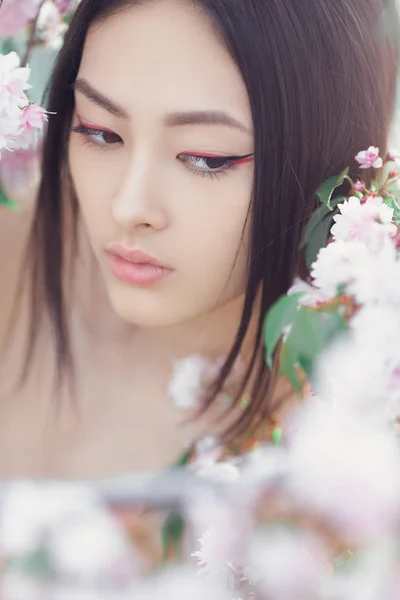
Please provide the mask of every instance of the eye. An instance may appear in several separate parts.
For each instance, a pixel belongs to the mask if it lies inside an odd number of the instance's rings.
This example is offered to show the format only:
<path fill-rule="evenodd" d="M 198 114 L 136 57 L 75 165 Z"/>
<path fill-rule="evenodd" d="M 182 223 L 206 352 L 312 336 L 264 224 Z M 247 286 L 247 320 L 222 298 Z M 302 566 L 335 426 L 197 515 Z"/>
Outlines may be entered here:
<path fill-rule="evenodd" d="M 228 170 L 237 169 L 241 163 L 253 161 L 253 154 L 242 156 L 224 156 L 204 155 L 184 153 L 178 156 L 179 160 L 184 163 L 187 168 L 196 175 L 216 177 L 220 174 L 225 174 Z"/>
<path fill-rule="evenodd" d="M 117 134 L 109 130 L 95 128 L 79 123 L 77 126 L 71 127 L 71 131 L 85 136 L 87 142 L 93 145 L 100 147 L 108 148 L 113 147 L 119 147 L 120 144 L 123 143 L 122 138 Z"/>

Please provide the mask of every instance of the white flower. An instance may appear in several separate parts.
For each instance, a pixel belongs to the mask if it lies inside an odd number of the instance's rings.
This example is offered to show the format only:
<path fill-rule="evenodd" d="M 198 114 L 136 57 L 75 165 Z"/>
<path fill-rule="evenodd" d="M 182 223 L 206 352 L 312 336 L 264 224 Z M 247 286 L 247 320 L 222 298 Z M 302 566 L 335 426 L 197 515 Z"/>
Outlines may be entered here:
<path fill-rule="evenodd" d="M 210 481 L 221 482 L 233 482 L 239 480 L 240 474 L 234 460 L 219 461 L 223 453 L 224 449 L 217 437 L 213 436 L 207 436 L 197 441 L 195 449 L 195 456 L 189 467 L 196 471 L 197 475 Z"/>
<path fill-rule="evenodd" d="M 201 477 L 209 481 L 213 481 L 219 483 L 223 482 L 230 483 L 237 482 L 240 478 L 240 472 L 237 466 L 231 462 L 226 460 L 227 461 L 216 462 L 207 464 L 202 466 L 198 469 L 197 474 Z"/>
<path fill-rule="evenodd" d="M 229 570 L 236 561 L 236 557 L 227 551 L 229 548 L 227 541 L 218 529 L 214 527 L 205 531 L 199 539 L 200 549 L 191 553 L 191 556 L 197 559 L 197 563 L 200 568 L 198 572 L 199 575 L 205 575 L 223 581 L 228 579 Z M 224 532 L 226 536 L 229 532 Z"/>
<path fill-rule="evenodd" d="M 335 240 L 354 241 L 361 241 L 365 243 L 373 249 L 379 248 L 384 237 L 393 236 L 396 234 L 397 228 L 392 222 L 393 216 L 393 210 L 386 205 L 381 197 L 369 197 L 365 203 L 361 203 L 359 199 L 355 197 L 351 197 L 338 205 L 340 214 L 334 216 L 335 223 L 332 228 L 331 232 Z"/>
<path fill-rule="evenodd" d="M 333 297 L 337 294 L 337 290 L 340 285 L 346 285 L 357 278 L 361 267 L 367 265 L 370 258 L 370 254 L 367 247 L 361 242 L 345 242 L 341 239 L 336 242 L 330 243 L 327 247 L 320 250 L 316 260 L 311 267 L 311 275 L 314 281 L 314 285 L 318 288 L 328 297 Z"/>
<path fill-rule="evenodd" d="M 145 580 L 141 585 L 135 586 L 134 592 L 131 596 L 132 600 L 203 600 L 232 600 L 232 593 L 229 595 L 227 588 L 223 586 L 221 582 L 215 581 L 209 581 L 205 578 L 199 578 L 192 570 L 187 567 L 171 567 L 164 570 L 159 574 Z"/>
<path fill-rule="evenodd" d="M 307 600 L 314 598 L 319 585 L 319 581 L 330 555 L 319 540 L 303 532 L 275 525 L 257 533 L 251 541 L 248 559 L 250 567 L 248 569 L 254 581 L 259 587 L 263 597 L 274 598 L 281 600 Z"/>
<path fill-rule="evenodd" d="M 385 305 L 363 306 L 350 323 L 350 331 L 325 351 L 318 362 L 314 374 L 315 384 L 324 399 L 330 401 L 338 400 L 342 405 L 358 411 L 365 416 L 369 414 L 377 421 L 389 422 L 400 416 L 400 321 L 398 308 Z"/>
<path fill-rule="evenodd" d="M 2 573 L 0 583 L 0 597 L 4 600 L 43 600 L 46 596 L 46 586 L 44 584 L 33 577 L 17 571 L 10 570 Z"/>
<path fill-rule="evenodd" d="M 357 268 L 349 285 L 348 292 L 353 295 L 359 304 L 382 304 L 396 306 L 400 306 L 400 288 L 399 284 L 400 270 L 400 263 L 397 259 L 396 248 L 390 239 L 385 239 L 383 242 L 379 252 L 370 252 L 368 259 L 359 261 Z"/>
<path fill-rule="evenodd" d="M 187 520 L 192 537 L 191 539 L 201 539 L 200 544 L 201 548 L 192 555 L 200 561 L 199 566 L 205 569 L 201 572 L 209 574 L 216 570 L 226 575 L 225 566 L 241 556 L 244 547 L 249 534 L 253 526 L 251 510 L 246 491 L 239 487 L 234 486 L 231 496 L 221 495 L 216 487 L 200 493 L 188 494 L 187 513 Z M 209 552 L 211 557 L 207 558 Z"/>
<path fill-rule="evenodd" d="M 287 470 L 287 451 L 282 447 L 266 445 L 259 446 L 249 453 L 244 464 L 242 476 L 244 480 L 252 485 L 262 485 L 263 489 L 267 486 L 273 484 L 282 477 L 283 477 Z"/>
<path fill-rule="evenodd" d="M 35 129 L 41 129 L 47 112 L 37 105 L 29 106 L 29 101 L 25 92 L 32 87 L 28 82 L 30 71 L 28 67 L 20 67 L 20 59 L 14 51 L 6 55 L 0 54 L 0 159 L 2 150 L 10 151 L 18 148 L 25 147 L 34 140 Z M 35 141 L 37 142 L 37 135 Z"/>
<path fill-rule="evenodd" d="M 297 434 L 292 441 L 290 452 L 291 476 L 287 485 L 299 502 L 322 516 L 343 535 L 358 541 L 368 540 L 372 537 L 390 533 L 400 515 L 399 447 L 394 435 L 389 429 L 373 424 L 359 413 L 340 406 L 340 397 L 335 406 L 327 405 L 310 405 L 300 418 Z"/>
<path fill-rule="evenodd" d="M 399 596 L 398 580 L 396 583 L 396 563 L 398 559 L 398 546 L 395 536 L 378 540 L 369 547 L 358 551 L 357 554 L 349 552 L 348 558 L 352 561 L 352 569 L 337 569 L 335 573 L 322 579 L 321 584 L 320 596 L 321 600 L 383 600 L 397 600 Z M 397 593 L 393 590 L 397 586 Z"/>
<path fill-rule="evenodd" d="M 206 360 L 203 356 L 195 355 L 180 360 L 175 363 L 173 374 L 168 386 L 168 392 L 173 401 L 174 405 L 179 408 L 185 409 L 200 408 L 202 397 L 204 393 L 203 386 L 203 374 L 206 367 Z"/>
<path fill-rule="evenodd" d="M 24 92 L 32 87 L 28 82 L 31 70 L 27 67 L 20 67 L 20 60 L 18 55 L 14 52 L 10 52 L 9 54 L 5 55 L 0 54 L 0 111 L 9 115 L 14 118 L 19 115 L 19 110 L 29 104 L 28 98 Z"/>
<path fill-rule="evenodd" d="M 236 495 L 233 491 L 230 502 L 225 498 L 220 499 L 215 491 L 211 496 L 203 495 L 192 503 L 188 514 L 191 521 L 191 532 L 197 533 L 201 524 L 206 524 L 206 528 L 200 536 L 199 541 L 200 548 L 190 555 L 197 559 L 197 563 L 200 568 L 198 574 L 203 575 L 216 581 L 227 583 L 232 587 L 236 578 L 237 573 L 242 573 L 243 569 L 242 565 L 246 544 L 253 525 L 248 503 L 239 501 L 240 490 Z"/>
<path fill-rule="evenodd" d="M 137 564 L 131 547 L 123 532 L 114 519 L 102 510 L 91 510 L 75 518 L 72 514 L 70 519 L 54 529 L 50 535 L 47 546 L 49 554 L 50 563 L 59 575 L 77 581 L 90 583 L 103 581 L 107 582 L 118 581 L 126 582 L 137 577 Z"/>
<path fill-rule="evenodd" d="M 68 27 L 63 22 L 60 10 L 52 0 L 46 0 L 40 10 L 37 24 L 41 37 L 47 46 L 57 50 L 62 46 L 63 41 L 62 36 Z"/>
<path fill-rule="evenodd" d="M 2 150 L 12 150 L 15 145 L 18 138 L 21 134 L 23 130 L 22 123 L 20 118 L 11 119 L 8 115 L 0 113 L 0 157 Z"/>
<path fill-rule="evenodd" d="M 319 289 L 299 278 L 295 278 L 293 284 L 289 290 L 287 295 L 292 295 L 300 292 L 304 292 L 302 296 L 299 299 L 298 303 L 305 306 L 316 307 L 332 298 L 332 296 L 324 290 Z"/>
<path fill-rule="evenodd" d="M 22 556 L 36 550 L 42 541 L 44 533 L 67 518 L 72 514 L 84 513 L 98 506 L 98 502 L 92 492 L 84 487 L 65 484 L 66 485 L 48 484 L 37 485 L 29 482 L 17 482 L 10 485 L 6 490 L 0 506 L 0 552 L 3 556 L 10 557 Z"/>

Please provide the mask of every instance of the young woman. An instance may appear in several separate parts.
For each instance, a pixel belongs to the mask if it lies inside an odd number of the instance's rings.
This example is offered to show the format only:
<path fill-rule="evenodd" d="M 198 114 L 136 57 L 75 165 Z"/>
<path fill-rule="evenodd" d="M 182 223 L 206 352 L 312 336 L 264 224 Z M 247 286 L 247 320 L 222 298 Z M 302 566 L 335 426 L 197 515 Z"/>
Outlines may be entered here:
<path fill-rule="evenodd" d="M 299 246 L 303 227 L 316 205 L 316 190 L 324 180 L 342 171 L 359 151 L 373 145 L 385 150 L 393 109 L 397 70 L 397 23 L 394 8 L 388 0 L 307 0 L 82 0 L 72 21 L 52 77 L 47 107 L 51 114 L 44 152 L 42 179 L 26 255 L 18 250 L 22 236 L 18 216 L 1 214 L 2 294 L 1 328 L 4 339 L 0 391 L 0 475 L 87 477 L 108 476 L 125 471 L 163 467 L 175 461 L 190 438 L 217 433 L 230 445 L 284 418 L 285 385 L 264 367 L 263 321 L 268 308 L 291 284 L 293 277 L 303 269 Z M 195 408 L 184 415 L 167 395 L 175 361 L 198 354 L 212 361 L 225 357 L 215 383 L 204 395 L 209 409 L 182 426 L 182 417 L 197 415 Z M 230 413 L 221 421 L 220 391 L 227 390 L 234 400 Z M 227 382 L 239 359 L 245 368 L 233 384 Z M 22 288 L 16 284 L 20 266 L 24 275 Z"/>

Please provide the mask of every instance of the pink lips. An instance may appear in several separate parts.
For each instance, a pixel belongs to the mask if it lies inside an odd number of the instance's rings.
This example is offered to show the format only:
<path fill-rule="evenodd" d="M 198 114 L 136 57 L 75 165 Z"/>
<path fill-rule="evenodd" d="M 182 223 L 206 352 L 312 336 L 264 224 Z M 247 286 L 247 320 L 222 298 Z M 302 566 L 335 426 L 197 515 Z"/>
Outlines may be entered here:
<path fill-rule="evenodd" d="M 112 273 L 121 281 L 135 285 L 144 286 L 153 285 L 172 273 L 173 270 L 164 266 L 154 257 L 139 250 L 134 250 L 126 247 L 120 244 L 110 244 L 106 249 Z"/>

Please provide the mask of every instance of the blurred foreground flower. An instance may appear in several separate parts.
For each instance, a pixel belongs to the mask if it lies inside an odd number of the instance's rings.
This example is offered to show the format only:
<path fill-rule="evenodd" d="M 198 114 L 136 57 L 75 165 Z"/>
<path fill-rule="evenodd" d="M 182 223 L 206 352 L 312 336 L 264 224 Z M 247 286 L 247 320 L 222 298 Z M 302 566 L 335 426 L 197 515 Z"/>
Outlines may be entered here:
<path fill-rule="evenodd" d="M 38 570 L 50 580 L 77 584 L 104 585 L 110 588 L 127 586 L 135 581 L 138 574 L 137 557 L 123 530 L 104 508 L 90 489 L 70 484 L 37 484 L 26 482 L 19 482 L 8 486 L 0 505 L 0 555 L 2 559 L 2 572 L 14 572 L 15 565 L 36 561 Z"/>
<path fill-rule="evenodd" d="M 12 37 L 21 34 L 31 20 L 34 19 L 37 13 L 41 0 L 4 0 L 0 8 L 0 37 Z"/>
<path fill-rule="evenodd" d="M 250 542 L 248 554 L 248 562 L 249 566 L 245 572 L 248 576 L 254 578 L 253 583 L 257 588 L 260 597 L 269 599 L 277 598 L 281 600 L 309 600 L 316 597 L 320 584 L 321 575 L 326 571 L 332 557 L 317 537 L 303 531 L 277 524 L 259 530 Z"/>
<path fill-rule="evenodd" d="M 67 30 L 67 26 L 64 22 L 62 17 L 69 8 L 71 2 L 67 3 L 65 2 L 60 5 L 52 0 L 46 0 L 41 6 L 37 22 L 37 29 L 41 42 L 46 46 L 58 50 L 62 47 L 63 41 L 63 36 Z"/>
<path fill-rule="evenodd" d="M 388 426 L 380 428 L 376 423 L 371 423 L 359 414 L 341 406 L 320 404 L 305 411 L 298 423 L 298 432 L 292 441 L 290 452 L 290 469 L 289 486 L 296 499 L 308 508 L 325 518 L 334 529 L 338 530 L 341 537 L 351 542 L 364 543 L 382 535 L 390 534 L 400 523 L 400 479 L 399 475 L 400 451 L 397 441 Z"/>

